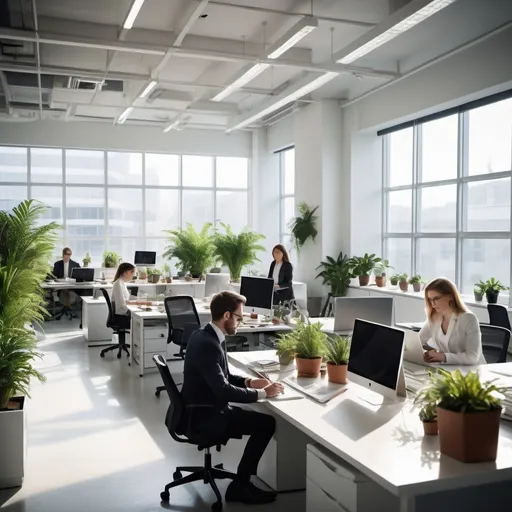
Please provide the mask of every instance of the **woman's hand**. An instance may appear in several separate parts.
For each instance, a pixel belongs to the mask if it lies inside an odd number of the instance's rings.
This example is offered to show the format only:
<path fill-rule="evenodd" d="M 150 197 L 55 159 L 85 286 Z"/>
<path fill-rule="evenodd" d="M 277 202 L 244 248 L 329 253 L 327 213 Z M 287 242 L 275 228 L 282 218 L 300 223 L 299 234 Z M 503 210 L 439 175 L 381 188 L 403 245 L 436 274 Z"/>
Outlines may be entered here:
<path fill-rule="evenodd" d="M 280 287 L 278 284 L 274 284 L 274 288 L 277 289 L 281 288 Z"/>
<path fill-rule="evenodd" d="M 255 378 L 250 380 L 250 388 L 255 389 L 262 389 L 269 385 L 270 385 L 270 381 L 266 379 L 262 378 Z"/>
<path fill-rule="evenodd" d="M 446 357 L 444 353 L 442 352 L 438 352 L 434 350 L 430 350 L 424 353 L 424 361 L 428 363 L 442 363 L 446 362 Z"/>

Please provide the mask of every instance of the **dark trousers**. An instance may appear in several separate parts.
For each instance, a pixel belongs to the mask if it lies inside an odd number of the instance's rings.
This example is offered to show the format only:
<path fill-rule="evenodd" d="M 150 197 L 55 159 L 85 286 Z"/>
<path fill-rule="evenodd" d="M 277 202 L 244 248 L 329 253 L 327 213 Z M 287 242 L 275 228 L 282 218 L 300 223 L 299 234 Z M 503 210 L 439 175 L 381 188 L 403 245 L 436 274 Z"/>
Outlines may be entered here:
<path fill-rule="evenodd" d="M 121 315 L 115 314 L 114 317 L 114 323 L 121 328 L 128 329 L 129 331 L 130 327 L 131 317 L 131 313 L 129 312 L 125 315 Z"/>

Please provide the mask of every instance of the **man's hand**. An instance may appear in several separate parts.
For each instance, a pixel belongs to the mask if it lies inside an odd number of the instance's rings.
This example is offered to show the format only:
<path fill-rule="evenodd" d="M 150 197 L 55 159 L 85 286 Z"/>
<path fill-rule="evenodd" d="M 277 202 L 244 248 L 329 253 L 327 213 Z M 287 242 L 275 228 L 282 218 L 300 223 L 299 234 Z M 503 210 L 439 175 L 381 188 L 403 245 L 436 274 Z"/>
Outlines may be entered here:
<path fill-rule="evenodd" d="M 424 361 L 428 363 L 442 363 L 446 362 L 446 357 L 444 353 L 442 352 L 438 352 L 434 350 L 428 350 L 430 351 L 424 353 Z"/>
<path fill-rule="evenodd" d="M 282 393 L 284 393 L 284 386 L 279 382 L 273 382 L 264 388 L 267 397 L 270 398 L 274 397 Z"/>
<path fill-rule="evenodd" d="M 269 380 L 262 378 L 254 378 L 252 379 L 251 379 L 249 384 L 251 389 L 262 389 L 266 387 L 271 384 Z"/>

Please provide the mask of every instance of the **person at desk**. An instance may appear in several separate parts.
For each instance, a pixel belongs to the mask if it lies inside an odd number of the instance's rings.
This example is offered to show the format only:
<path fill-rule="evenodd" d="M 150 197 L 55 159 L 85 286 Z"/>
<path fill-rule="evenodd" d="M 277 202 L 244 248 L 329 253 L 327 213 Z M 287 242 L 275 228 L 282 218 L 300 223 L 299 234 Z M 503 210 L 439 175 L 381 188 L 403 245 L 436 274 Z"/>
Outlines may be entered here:
<path fill-rule="evenodd" d="M 288 253 L 286 249 L 282 244 L 277 244 L 272 251 L 273 261 L 270 266 L 268 278 L 274 278 L 274 304 L 277 304 L 294 299 L 293 284 L 293 267 L 290 262 Z"/>
<path fill-rule="evenodd" d="M 69 247 L 65 247 L 62 252 L 62 260 L 55 262 L 52 273 L 55 278 L 60 279 L 64 278 L 68 278 L 72 276 L 72 270 L 75 268 L 80 268 L 80 264 L 72 260 L 71 261 L 72 252 Z"/>
<path fill-rule="evenodd" d="M 275 420 L 272 416 L 231 406 L 230 403 L 252 403 L 262 398 L 275 396 L 284 391 L 282 383 L 271 383 L 265 379 L 254 379 L 233 375 L 229 370 L 225 346 L 225 335 L 234 335 L 243 316 L 244 297 L 234 292 L 224 291 L 215 295 L 210 304 L 212 320 L 205 328 L 196 330 L 188 341 L 184 365 L 184 379 L 181 393 L 186 407 L 184 425 L 191 437 L 196 436 L 215 442 L 222 443 L 232 438 L 242 438 L 245 434 L 250 436 L 239 464 L 236 478 L 229 485 L 226 491 L 226 501 L 253 504 L 269 503 L 275 500 L 275 493 L 261 490 L 250 482 L 250 476 L 256 474 L 259 461 L 275 431 Z"/>
<path fill-rule="evenodd" d="M 132 281 L 136 270 L 136 268 L 132 263 L 124 262 L 119 265 L 115 275 L 112 291 L 112 306 L 115 317 L 115 321 L 120 327 L 129 328 L 130 326 L 131 313 L 128 307 L 129 304 L 138 304 L 139 302 L 129 300 L 131 295 L 125 283 Z"/>
<path fill-rule="evenodd" d="M 437 278 L 428 283 L 424 289 L 427 319 L 418 336 L 425 350 L 424 359 L 426 363 L 443 363 L 455 365 L 474 365 L 486 363 L 482 350 L 481 333 L 476 316 L 468 310 L 461 298 L 456 286 L 449 280 L 445 278 Z M 432 347 L 429 342 L 433 344 L 436 348 Z"/>

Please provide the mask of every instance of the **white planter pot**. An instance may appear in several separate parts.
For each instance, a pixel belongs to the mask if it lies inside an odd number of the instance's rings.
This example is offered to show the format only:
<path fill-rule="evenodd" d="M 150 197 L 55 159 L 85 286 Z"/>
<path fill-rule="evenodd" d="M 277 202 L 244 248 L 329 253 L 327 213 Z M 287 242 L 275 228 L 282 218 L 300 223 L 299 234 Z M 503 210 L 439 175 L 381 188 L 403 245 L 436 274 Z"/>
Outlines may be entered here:
<path fill-rule="evenodd" d="M 26 453 L 26 411 L 27 401 L 24 397 L 20 397 L 22 405 L 20 410 L 0 411 L 0 488 L 17 487 L 22 485 L 24 476 Z"/>

